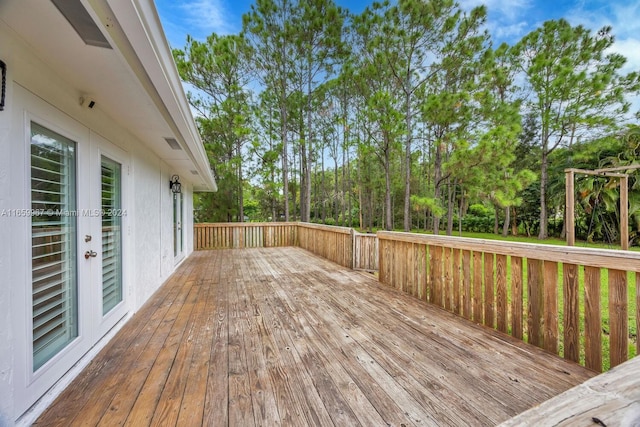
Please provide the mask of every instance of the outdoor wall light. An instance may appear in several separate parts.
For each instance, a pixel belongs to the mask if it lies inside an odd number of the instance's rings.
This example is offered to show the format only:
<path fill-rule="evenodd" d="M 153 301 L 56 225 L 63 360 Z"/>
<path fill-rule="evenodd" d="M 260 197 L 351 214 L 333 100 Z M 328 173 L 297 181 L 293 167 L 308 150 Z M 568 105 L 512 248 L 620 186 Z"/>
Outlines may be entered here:
<path fill-rule="evenodd" d="M 172 193 L 181 193 L 181 184 L 179 181 L 179 176 L 174 174 L 171 178 L 170 182 L 169 182 Z"/>
<path fill-rule="evenodd" d="M 4 110 L 6 91 L 6 78 L 7 68 L 5 63 L 1 60 L 0 59 L 1 79 L 1 83 L 0 104 L 0 111 Z"/>

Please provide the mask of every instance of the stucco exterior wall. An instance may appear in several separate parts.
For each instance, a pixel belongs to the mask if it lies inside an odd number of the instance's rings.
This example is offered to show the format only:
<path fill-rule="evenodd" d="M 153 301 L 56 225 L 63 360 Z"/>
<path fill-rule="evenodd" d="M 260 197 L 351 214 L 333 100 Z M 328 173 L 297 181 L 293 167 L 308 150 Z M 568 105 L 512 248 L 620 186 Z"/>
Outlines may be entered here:
<path fill-rule="evenodd" d="M 168 183 L 172 172 L 169 166 L 160 160 L 145 144 L 98 109 L 88 110 L 79 105 L 77 91 L 46 67 L 16 35 L 0 21 L 0 57 L 8 66 L 6 106 L 0 117 L 0 212 L 29 207 L 29 170 L 28 145 L 23 111 L 16 111 L 15 92 L 18 85 L 30 93 L 35 102 L 53 108 L 88 130 L 87 135 L 96 134 L 123 150 L 128 158 L 128 185 L 127 228 L 124 232 L 125 245 L 129 247 L 125 289 L 128 294 L 129 311 L 125 319 L 135 313 L 175 270 L 176 262 L 173 256 L 172 213 L 172 201 Z M 24 375 L 15 355 L 21 354 L 28 343 L 30 332 L 24 320 L 24 307 L 28 305 L 30 288 L 29 278 L 31 247 L 25 232 L 30 226 L 29 218 L 11 218 L 0 215 L 0 318 L 0 426 L 19 424 L 28 424 L 37 416 L 108 341 L 118 328 L 122 326 L 122 321 L 101 340 L 62 378 L 46 393 L 34 398 L 40 398 L 30 410 L 22 414 L 33 402 L 27 402 L 17 391 L 17 377 Z M 192 251 L 192 187 L 185 177 L 181 176 L 185 201 L 184 217 L 185 257 Z"/>
<path fill-rule="evenodd" d="M 9 425 L 10 415 L 13 411 L 13 394 L 12 390 L 13 378 L 13 354 L 12 347 L 14 331 L 8 327 L 0 327 L 0 426 Z M 12 149 L 10 139 L 12 108 L 11 103 L 8 103 L 0 114 L 0 146 L 3 152 L 0 156 L 0 211 L 10 208 L 13 202 L 11 185 L 12 179 L 10 171 Z M 13 262 L 11 244 L 0 244 L 0 325 L 10 325 L 12 317 L 11 302 L 13 298 L 13 289 L 10 285 L 15 279 L 11 266 Z M 1 61 L 10 62 L 13 58 L 13 49 L 9 46 L 8 41 L 0 31 L 0 50 L 2 54 Z M 11 230 L 4 218 L 0 218 L 0 242 L 11 242 Z M 12 90 L 9 84 L 6 101 L 11 99 Z M 8 81 L 12 78 L 13 72 L 9 68 Z"/>

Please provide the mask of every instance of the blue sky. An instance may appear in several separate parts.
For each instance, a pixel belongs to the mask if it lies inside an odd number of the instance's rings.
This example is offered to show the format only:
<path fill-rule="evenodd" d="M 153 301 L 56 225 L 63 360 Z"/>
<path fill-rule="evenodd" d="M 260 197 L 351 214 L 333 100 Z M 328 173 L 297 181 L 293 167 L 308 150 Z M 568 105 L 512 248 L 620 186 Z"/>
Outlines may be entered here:
<path fill-rule="evenodd" d="M 552 19 L 565 18 L 573 25 L 581 24 L 595 31 L 605 25 L 611 25 L 616 38 L 614 50 L 624 55 L 629 59 L 624 72 L 640 70 L 640 1 L 630 0 L 458 0 L 463 9 L 468 10 L 480 4 L 486 4 L 488 9 L 488 21 L 487 26 L 495 41 L 515 42 L 547 20 Z M 238 33 L 241 28 L 243 14 L 248 11 L 254 0 L 156 0 L 156 4 L 166 35 L 172 47 L 179 48 L 184 46 L 187 34 L 199 40 L 203 40 L 213 32 L 220 34 Z M 354 0 L 336 0 L 337 4 L 357 14 L 374 1 Z"/>

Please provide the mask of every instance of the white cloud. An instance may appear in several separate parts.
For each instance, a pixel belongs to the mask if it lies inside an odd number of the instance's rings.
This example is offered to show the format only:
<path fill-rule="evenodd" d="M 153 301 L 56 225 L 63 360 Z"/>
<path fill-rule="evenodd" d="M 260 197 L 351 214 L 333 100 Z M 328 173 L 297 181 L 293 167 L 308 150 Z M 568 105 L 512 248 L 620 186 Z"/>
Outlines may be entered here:
<path fill-rule="evenodd" d="M 468 10 L 472 9 L 474 7 L 482 5 L 486 5 L 490 15 L 497 14 L 509 22 L 517 21 L 531 6 L 531 0 L 460 0 L 459 3 L 463 9 Z"/>
<path fill-rule="evenodd" d="M 626 73 L 633 71 L 640 71 L 640 4 L 634 4 L 628 5 L 620 3 L 615 3 L 607 6 L 595 9 L 586 9 L 584 5 L 580 7 L 575 8 L 568 13 L 567 18 L 572 25 L 576 25 L 580 24 L 594 32 L 605 26 L 611 26 L 615 41 L 610 50 L 617 53 L 621 54 L 627 58 L 627 62 L 621 72 Z"/>
<path fill-rule="evenodd" d="M 520 21 L 509 25 L 493 25 L 491 29 L 492 34 L 499 39 L 514 40 L 518 40 L 531 29 L 530 24 L 524 21 Z"/>
<path fill-rule="evenodd" d="M 635 71 L 640 71 L 640 39 L 629 38 L 622 40 L 617 38 L 610 50 L 626 57 L 627 61 L 622 70 L 624 74 Z"/>
<path fill-rule="evenodd" d="M 459 3 L 462 9 L 468 11 L 477 6 L 485 5 L 488 13 L 487 28 L 492 35 L 495 43 L 499 44 L 504 41 L 511 43 L 515 42 L 532 30 L 531 22 L 527 22 L 527 17 L 534 0 L 460 0 Z"/>
<path fill-rule="evenodd" d="M 205 37 L 214 32 L 220 34 L 228 34 L 233 32 L 233 24 L 231 23 L 230 14 L 228 13 L 220 0 L 192 0 L 180 3 L 180 8 L 184 14 L 185 23 L 198 32 L 198 36 Z"/>
<path fill-rule="evenodd" d="M 616 37 L 623 39 L 640 37 L 640 3 L 636 4 L 624 4 L 619 0 L 607 5 L 595 8 L 588 8 L 582 2 L 567 12 L 567 18 L 572 25 L 582 25 L 594 31 L 596 31 L 604 26 L 611 26 Z"/>
<path fill-rule="evenodd" d="M 632 36 L 636 38 L 640 37 L 640 3 L 625 5 L 622 4 L 614 6 L 613 10 L 614 20 L 614 24 L 613 28 L 615 33 L 616 34 L 622 37 Z"/>

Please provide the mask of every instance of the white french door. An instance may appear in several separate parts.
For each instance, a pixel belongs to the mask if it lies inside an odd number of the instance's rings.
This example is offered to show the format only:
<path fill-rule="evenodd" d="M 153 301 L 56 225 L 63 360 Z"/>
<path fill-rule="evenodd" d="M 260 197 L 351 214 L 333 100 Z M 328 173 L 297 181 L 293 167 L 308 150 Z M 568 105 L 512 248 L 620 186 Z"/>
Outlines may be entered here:
<path fill-rule="evenodd" d="M 84 258 L 90 259 L 91 275 L 91 282 L 96 284 L 95 290 L 96 294 L 93 301 L 96 317 L 95 321 L 98 339 L 111 329 L 126 313 L 128 309 L 125 292 L 125 248 L 127 217 L 125 190 L 123 183 L 126 179 L 128 167 L 126 153 L 104 139 L 96 135 L 92 135 L 92 157 L 91 164 L 96 166 L 92 170 L 91 207 L 97 214 L 93 216 L 90 230 L 91 242 L 85 250 Z"/>
<path fill-rule="evenodd" d="M 24 296 L 25 306 L 25 331 L 27 335 L 23 341 L 24 360 L 20 404 L 24 410 L 57 381 L 128 312 L 126 269 L 127 241 L 127 216 L 128 158 L 127 153 L 19 87 L 17 99 L 23 103 L 28 166 L 25 171 L 30 216 L 26 220 L 30 231 L 27 285 Z"/>
<path fill-rule="evenodd" d="M 74 214 L 77 210 L 77 193 L 76 189 L 77 177 L 77 146 L 76 142 L 33 121 L 30 125 L 31 195 L 31 236 L 32 254 L 31 261 L 32 359 L 32 370 L 35 372 L 76 339 L 79 335 L 78 285 L 77 238 L 78 220 Z"/>

